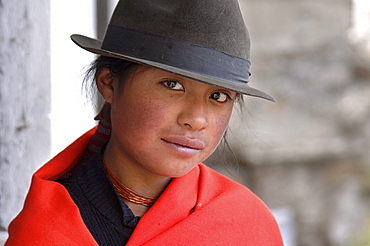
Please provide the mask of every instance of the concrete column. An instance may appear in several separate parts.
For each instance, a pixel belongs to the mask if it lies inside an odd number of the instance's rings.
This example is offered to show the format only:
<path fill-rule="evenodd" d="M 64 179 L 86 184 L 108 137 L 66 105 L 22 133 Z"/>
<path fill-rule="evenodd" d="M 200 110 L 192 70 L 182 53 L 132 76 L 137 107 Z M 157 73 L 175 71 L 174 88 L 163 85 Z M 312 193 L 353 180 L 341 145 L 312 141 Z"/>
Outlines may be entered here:
<path fill-rule="evenodd" d="M 30 183 L 32 173 L 49 158 L 50 146 L 50 122 L 48 116 L 50 109 L 50 63 L 49 54 L 50 50 L 49 5 L 49 0 L 0 0 L 0 225 L 2 230 L 6 230 L 9 223 L 21 209 Z"/>

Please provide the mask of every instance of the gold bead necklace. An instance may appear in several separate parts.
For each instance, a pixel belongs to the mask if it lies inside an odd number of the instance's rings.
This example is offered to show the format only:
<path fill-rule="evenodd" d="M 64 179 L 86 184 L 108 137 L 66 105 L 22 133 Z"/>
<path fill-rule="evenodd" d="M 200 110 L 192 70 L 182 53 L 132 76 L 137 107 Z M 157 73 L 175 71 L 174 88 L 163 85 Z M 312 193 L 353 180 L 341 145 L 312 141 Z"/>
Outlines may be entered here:
<path fill-rule="evenodd" d="M 158 198 L 153 198 L 141 195 L 132 190 L 126 186 L 116 177 L 113 174 L 108 168 L 106 164 L 103 159 L 102 159 L 105 169 L 108 175 L 121 198 L 125 199 L 133 203 L 145 206 L 146 207 L 150 207 L 154 204 L 157 199 Z"/>

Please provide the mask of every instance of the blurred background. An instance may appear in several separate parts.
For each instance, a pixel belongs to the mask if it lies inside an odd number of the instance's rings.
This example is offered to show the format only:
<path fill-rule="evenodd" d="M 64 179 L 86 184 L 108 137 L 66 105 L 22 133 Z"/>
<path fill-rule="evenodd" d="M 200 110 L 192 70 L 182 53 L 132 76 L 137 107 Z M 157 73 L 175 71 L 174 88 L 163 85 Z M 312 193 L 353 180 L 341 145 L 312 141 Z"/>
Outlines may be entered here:
<path fill-rule="evenodd" d="M 239 0 L 251 36 L 252 50 L 252 70 L 251 85 L 268 93 L 276 99 L 275 103 L 246 97 L 244 106 L 236 109 L 228 133 L 228 142 L 235 154 L 223 150 L 222 146 L 207 162 L 212 167 L 253 190 L 274 212 L 283 233 L 286 246 L 370 246 L 370 0 Z M 21 209 L 33 172 L 84 132 L 95 125 L 93 119 L 96 109 L 82 92 L 83 68 L 91 62 L 94 56 L 73 44 L 68 37 L 73 33 L 102 38 L 107 21 L 117 0 L 1 0 L 0 5 L 0 232 L 0 246 L 7 236 L 6 230 L 9 223 Z"/>

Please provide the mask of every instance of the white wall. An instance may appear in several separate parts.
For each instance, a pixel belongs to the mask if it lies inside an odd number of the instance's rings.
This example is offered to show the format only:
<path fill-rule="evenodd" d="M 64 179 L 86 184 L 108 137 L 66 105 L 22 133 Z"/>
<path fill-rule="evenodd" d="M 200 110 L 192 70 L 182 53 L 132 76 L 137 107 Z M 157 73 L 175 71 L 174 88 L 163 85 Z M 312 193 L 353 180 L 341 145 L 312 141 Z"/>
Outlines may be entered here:
<path fill-rule="evenodd" d="M 51 139 L 52 143 L 51 156 L 53 156 L 62 150 L 96 123 L 93 121 L 94 113 L 93 103 L 88 100 L 82 89 L 82 85 L 84 68 L 94 59 L 94 55 L 78 47 L 70 39 L 70 34 L 81 34 L 90 37 L 96 38 L 95 25 L 95 1 L 103 1 L 101 0 L 67 0 L 61 1 L 55 0 L 51 0 L 51 69 L 52 97 L 52 105 L 50 117 L 51 121 Z M 109 1 L 110 12 L 112 12 L 118 0 L 106 0 Z"/>
<path fill-rule="evenodd" d="M 82 91 L 83 69 L 86 66 L 93 60 L 94 55 L 80 48 L 73 43 L 70 38 L 70 34 L 82 34 L 91 37 L 95 37 L 93 14 L 94 16 L 93 0 L 65 0 L 61 1 L 53 0 L 51 2 L 51 75 L 52 91 L 51 95 L 52 101 L 52 105 L 50 117 L 51 121 L 51 135 L 52 143 L 51 156 L 53 156 L 62 150 L 85 131 L 94 126 L 93 116 L 93 109 L 90 102 L 89 103 Z"/>
<path fill-rule="evenodd" d="M 350 34 L 355 38 L 361 40 L 365 40 L 369 45 L 370 43 L 370 1 L 366 0 L 353 0 L 352 19 L 352 27 L 351 32 Z"/>
<path fill-rule="evenodd" d="M 6 229 L 9 223 L 22 208 L 24 198 L 29 186 L 32 173 L 37 169 L 39 165 L 47 160 L 50 148 L 50 124 L 48 116 L 50 109 L 50 72 L 49 51 L 50 47 L 49 40 L 49 0 L 32 1 L 24 0 L 13 0 L 11 1 L 1 1 L 0 8 L 0 230 Z M 4 234 L 0 232 L 0 245 Z"/>

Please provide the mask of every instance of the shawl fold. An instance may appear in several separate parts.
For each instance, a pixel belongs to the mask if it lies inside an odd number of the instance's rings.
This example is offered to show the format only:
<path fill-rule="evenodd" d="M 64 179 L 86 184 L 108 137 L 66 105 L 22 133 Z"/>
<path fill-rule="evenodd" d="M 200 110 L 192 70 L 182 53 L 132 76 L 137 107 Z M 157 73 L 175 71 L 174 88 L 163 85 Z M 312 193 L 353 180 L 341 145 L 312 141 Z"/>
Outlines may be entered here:
<path fill-rule="evenodd" d="M 202 164 L 194 168 L 187 174 L 172 181 L 157 201 L 140 220 L 130 239 L 126 245 L 130 246 L 139 245 L 241 245 L 264 246 L 279 246 L 283 245 L 278 226 L 273 216 L 264 203 L 247 188 L 227 178 Z M 45 246 L 56 245 L 74 245 L 89 246 L 98 245 L 81 218 L 78 207 L 74 203 L 68 192 L 62 185 L 55 181 L 63 175 L 69 172 L 75 166 L 95 132 L 95 127 L 82 136 L 38 170 L 33 176 L 30 189 L 22 211 L 12 222 L 9 227 L 9 237 L 5 245 L 9 246 L 18 245 L 41 245 Z"/>

